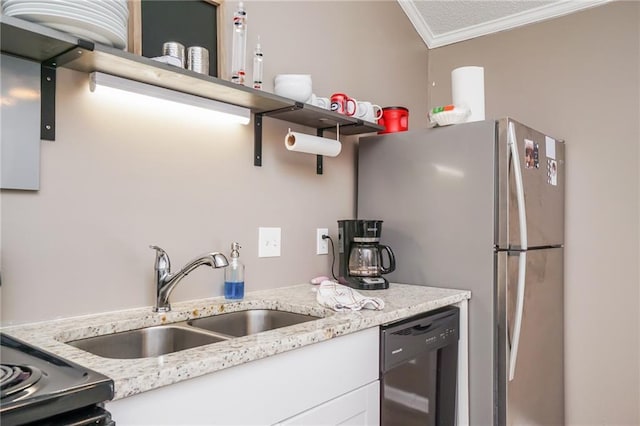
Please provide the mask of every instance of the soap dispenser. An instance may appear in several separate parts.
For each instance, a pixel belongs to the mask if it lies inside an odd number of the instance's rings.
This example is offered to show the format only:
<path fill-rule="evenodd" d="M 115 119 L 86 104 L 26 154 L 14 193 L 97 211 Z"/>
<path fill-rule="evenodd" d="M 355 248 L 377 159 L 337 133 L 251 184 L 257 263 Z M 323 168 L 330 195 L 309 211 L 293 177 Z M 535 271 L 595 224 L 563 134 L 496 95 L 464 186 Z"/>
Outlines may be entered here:
<path fill-rule="evenodd" d="M 226 299 L 242 299 L 244 296 L 244 266 L 239 259 L 239 250 L 241 247 L 239 243 L 235 242 L 231 244 L 231 252 L 229 264 L 225 269 L 225 274 L 224 295 Z"/>

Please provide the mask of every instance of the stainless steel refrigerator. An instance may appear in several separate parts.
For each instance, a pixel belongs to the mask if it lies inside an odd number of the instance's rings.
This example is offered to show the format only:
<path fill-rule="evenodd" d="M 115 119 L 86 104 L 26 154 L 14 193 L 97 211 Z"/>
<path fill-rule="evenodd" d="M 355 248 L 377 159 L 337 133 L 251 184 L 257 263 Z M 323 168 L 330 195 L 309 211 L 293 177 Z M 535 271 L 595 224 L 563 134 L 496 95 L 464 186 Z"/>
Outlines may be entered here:
<path fill-rule="evenodd" d="M 507 118 L 361 138 L 358 149 L 357 218 L 383 220 L 382 242 L 395 250 L 397 268 L 389 277 L 389 282 L 467 289 L 472 292 L 469 308 L 469 412 L 471 425 L 564 425 L 563 306 L 563 275 L 565 143 Z"/>

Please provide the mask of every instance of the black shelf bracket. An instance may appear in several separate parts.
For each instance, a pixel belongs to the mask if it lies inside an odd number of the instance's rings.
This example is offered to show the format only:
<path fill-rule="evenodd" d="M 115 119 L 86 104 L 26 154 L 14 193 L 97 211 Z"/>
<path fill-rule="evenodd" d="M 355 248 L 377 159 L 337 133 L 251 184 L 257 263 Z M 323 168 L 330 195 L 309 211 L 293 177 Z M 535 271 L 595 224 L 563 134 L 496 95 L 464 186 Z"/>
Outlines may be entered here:
<path fill-rule="evenodd" d="M 256 113 L 254 116 L 254 166 L 261 167 L 262 165 L 262 125 L 263 113 Z"/>
<path fill-rule="evenodd" d="M 318 175 L 322 175 L 323 173 L 323 156 L 321 155 L 317 155 L 316 162 L 316 174 Z M 323 137 L 324 130 L 319 128 L 318 130 L 317 128 L 317 136 L 319 137 Z"/>
<path fill-rule="evenodd" d="M 55 141 L 56 129 L 56 87 L 57 67 L 62 66 L 72 61 L 82 54 L 83 50 L 93 51 L 95 43 L 79 38 L 77 46 L 72 47 L 56 56 L 41 63 L 41 130 L 40 128 L 41 139 L 51 141 Z"/>
<path fill-rule="evenodd" d="M 285 112 L 289 112 L 301 109 L 303 108 L 303 104 L 298 102 L 294 105 L 269 111 L 265 111 L 254 114 L 254 166 L 261 167 L 262 165 L 262 142 L 263 116 L 276 115 Z"/>
<path fill-rule="evenodd" d="M 41 66 L 41 123 L 40 136 L 42 140 L 55 141 L 56 110 L 55 106 L 56 98 L 56 69 L 55 65 L 49 65 L 44 62 Z"/>

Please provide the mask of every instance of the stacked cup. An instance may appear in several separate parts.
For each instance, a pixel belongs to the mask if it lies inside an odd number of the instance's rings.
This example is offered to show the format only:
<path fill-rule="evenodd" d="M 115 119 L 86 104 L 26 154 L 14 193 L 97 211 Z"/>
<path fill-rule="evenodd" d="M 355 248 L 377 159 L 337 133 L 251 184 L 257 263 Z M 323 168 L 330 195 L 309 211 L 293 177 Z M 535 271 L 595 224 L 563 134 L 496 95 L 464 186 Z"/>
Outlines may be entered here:
<path fill-rule="evenodd" d="M 196 46 L 192 46 L 187 49 L 187 69 L 203 74 L 209 75 L 209 53 L 207 49 L 203 47 Z"/>
<path fill-rule="evenodd" d="M 186 51 L 186 57 L 185 54 L 185 46 L 178 42 L 174 41 L 164 42 L 162 52 L 164 57 L 176 58 L 180 62 L 180 66 L 196 72 L 208 75 L 209 73 L 209 53 L 206 48 L 198 46 L 191 46 Z M 170 64 L 178 66 L 175 62 Z"/>
<path fill-rule="evenodd" d="M 168 56 L 179 59 L 181 63 L 181 67 L 184 68 L 185 64 L 185 49 L 184 45 L 178 42 L 172 41 L 163 43 L 162 53 L 164 56 Z"/>

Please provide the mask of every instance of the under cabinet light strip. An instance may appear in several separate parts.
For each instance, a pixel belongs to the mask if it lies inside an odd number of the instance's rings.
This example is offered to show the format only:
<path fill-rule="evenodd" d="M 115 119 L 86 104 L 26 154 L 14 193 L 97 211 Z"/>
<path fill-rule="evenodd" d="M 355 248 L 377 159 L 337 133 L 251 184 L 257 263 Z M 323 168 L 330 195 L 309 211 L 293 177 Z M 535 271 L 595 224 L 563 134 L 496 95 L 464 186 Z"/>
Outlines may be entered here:
<path fill-rule="evenodd" d="M 189 105 L 210 110 L 219 114 L 230 121 L 245 125 L 250 122 L 250 110 L 246 108 L 217 101 L 152 85 L 123 78 L 99 72 L 94 72 L 90 74 L 90 89 L 93 93 L 99 86 L 103 86 L 157 98 Z"/>

